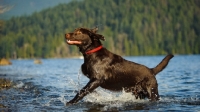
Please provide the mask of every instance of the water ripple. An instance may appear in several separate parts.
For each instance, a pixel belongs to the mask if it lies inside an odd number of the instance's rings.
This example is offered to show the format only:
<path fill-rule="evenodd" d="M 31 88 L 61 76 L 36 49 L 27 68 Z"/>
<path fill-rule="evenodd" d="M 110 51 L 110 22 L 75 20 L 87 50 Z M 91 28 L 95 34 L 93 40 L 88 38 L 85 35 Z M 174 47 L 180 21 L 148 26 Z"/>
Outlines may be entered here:
<path fill-rule="evenodd" d="M 13 65 L 9 66 L 0 66 L 0 78 L 5 78 L 11 80 L 13 83 L 12 88 L 0 90 L 0 111 L 18 111 L 22 112 L 31 111 L 132 111 L 136 110 L 149 111 L 192 111 L 200 111 L 200 80 L 200 68 L 200 60 L 199 55 L 192 55 L 186 56 L 179 55 L 181 56 L 175 56 L 170 62 L 166 69 L 164 70 L 156 76 L 158 83 L 159 92 L 160 96 L 160 101 L 156 102 L 151 102 L 147 99 L 143 100 L 136 100 L 135 97 L 128 93 L 122 92 L 115 93 L 99 88 L 94 92 L 88 95 L 82 100 L 76 104 L 69 106 L 65 106 L 65 103 L 73 98 L 78 91 L 89 81 L 85 76 L 81 75 L 80 67 L 84 60 L 78 59 L 42 59 L 43 64 L 39 65 L 35 65 L 32 60 L 12 60 Z M 140 63 L 148 66 L 149 67 L 154 67 L 161 61 L 164 56 L 145 56 L 143 57 L 125 57 L 126 59 Z"/>

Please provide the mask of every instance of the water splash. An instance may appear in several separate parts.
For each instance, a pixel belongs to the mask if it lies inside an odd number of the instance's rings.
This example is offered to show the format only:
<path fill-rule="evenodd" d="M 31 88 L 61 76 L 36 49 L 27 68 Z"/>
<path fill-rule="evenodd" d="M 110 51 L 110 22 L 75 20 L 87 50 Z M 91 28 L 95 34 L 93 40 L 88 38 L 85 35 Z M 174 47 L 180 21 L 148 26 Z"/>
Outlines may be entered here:
<path fill-rule="evenodd" d="M 24 85 L 25 84 L 21 81 L 18 82 L 12 87 L 17 88 L 22 88 Z"/>
<path fill-rule="evenodd" d="M 105 108 L 119 107 L 123 107 L 125 104 L 136 103 L 141 103 L 148 102 L 148 100 L 146 99 L 144 100 L 136 99 L 134 95 L 131 94 L 133 93 L 126 93 L 125 91 L 119 92 L 114 92 L 107 90 L 103 89 L 99 87 L 100 88 L 94 89 L 96 90 L 87 95 L 83 98 L 83 103 L 88 103 L 104 105 Z M 73 98 L 76 94 L 77 92 L 81 90 L 81 88 L 85 85 L 80 83 L 83 82 L 85 82 L 82 77 L 82 73 L 80 69 L 78 73 L 77 81 L 68 77 L 67 86 L 68 84 L 71 88 L 72 86 L 73 91 L 69 93 L 67 93 L 67 98 Z M 68 100 L 63 97 L 62 101 L 65 105 L 66 101 L 72 100 L 70 99 Z"/>
<path fill-rule="evenodd" d="M 92 93 L 91 93 L 84 98 L 84 102 L 89 102 L 95 104 L 99 104 L 105 106 L 103 107 L 106 111 L 107 110 L 111 108 L 121 108 L 126 106 L 127 105 L 135 103 L 145 103 L 149 101 L 147 99 L 141 100 L 135 98 L 135 96 L 130 93 L 126 93 L 125 91 L 119 92 L 113 92 L 100 88 L 99 88 L 96 90 Z"/>
<path fill-rule="evenodd" d="M 37 99 L 38 102 L 43 106 L 49 107 L 54 106 L 59 106 L 57 105 L 61 106 L 65 106 L 65 105 L 67 101 L 65 98 L 65 95 L 63 94 L 59 96 L 54 98 L 48 98 L 50 97 L 43 98 L 45 97 Z"/>

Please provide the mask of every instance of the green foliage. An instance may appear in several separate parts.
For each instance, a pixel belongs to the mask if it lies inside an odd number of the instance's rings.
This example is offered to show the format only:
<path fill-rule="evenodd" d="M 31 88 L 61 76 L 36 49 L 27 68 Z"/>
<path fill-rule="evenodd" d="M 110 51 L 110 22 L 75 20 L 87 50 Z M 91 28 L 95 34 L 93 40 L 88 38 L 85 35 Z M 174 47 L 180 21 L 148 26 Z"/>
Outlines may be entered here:
<path fill-rule="evenodd" d="M 104 35 L 107 40 L 103 43 L 106 48 L 120 55 L 158 55 L 170 53 L 177 54 L 200 54 L 200 4 L 198 0 L 145 0 L 85 0 L 83 1 L 73 1 L 67 4 L 61 4 L 53 8 L 46 9 L 40 12 L 36 12 L 30 16 L 14 17 L 11 19 L 4 22 L 2 27 L 0 30 L 0 57 L 12 58 L 16 57 L 21 58 L 31 58 L 40 57 L 44 58 L 76 56 L 80 54 L 77 47 L 65 45 L 64 34 L 68 32 L 72 32 L 76 27 L 83 27 L 92 28 L 99 25 L 99 33 Z"/>

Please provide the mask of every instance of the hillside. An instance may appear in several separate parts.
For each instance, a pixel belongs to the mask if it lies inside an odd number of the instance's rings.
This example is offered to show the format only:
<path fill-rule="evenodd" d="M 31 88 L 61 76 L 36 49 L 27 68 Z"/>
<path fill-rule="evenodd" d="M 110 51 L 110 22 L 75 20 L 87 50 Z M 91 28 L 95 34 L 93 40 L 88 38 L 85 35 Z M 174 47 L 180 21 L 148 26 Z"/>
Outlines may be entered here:
<path fill-rule="evenodd" d="M 14 16 L 31 15 L 32 13 L 37 11 L 37 12 L 42 10 L 46 8 L 55 6 L 61 3 L 67 3 L 71 1 L 72 0 L 0 0 L 0 9 L 1 11 L 1 7 L 7 8 L 3 11 L 5 13 L 0 13 L 0 19 L 5 20 L 7 20 Z"/>
<path fill-rule="evenodd" d="M 83 1 L 73 1 L 67 4 L 61 4 L 55 7 L 43 10 L 43 11 L 35 13 L 29 16 L 15 17 L 4 22 L 0 32 L 0 57 L 15 58 L 27 58 L 42 57 L 42 58 L 75 56 L 80 55 L 76 46 L 69 46 L 64 43 L 64 33 L 71 32 L 78 27 L 85 27 L 92 28 L 99 25 L 99 33 L 105 35 L 106 41 L 102 43 L 111 51 L 121 55 L 160 55 L 169 53 L 178 54 L 200 54 L 200 2 L 197 0 L 156 0 L 152 1 L 142 0 L 101 0 L 99 1 L 85 0 Z"/>

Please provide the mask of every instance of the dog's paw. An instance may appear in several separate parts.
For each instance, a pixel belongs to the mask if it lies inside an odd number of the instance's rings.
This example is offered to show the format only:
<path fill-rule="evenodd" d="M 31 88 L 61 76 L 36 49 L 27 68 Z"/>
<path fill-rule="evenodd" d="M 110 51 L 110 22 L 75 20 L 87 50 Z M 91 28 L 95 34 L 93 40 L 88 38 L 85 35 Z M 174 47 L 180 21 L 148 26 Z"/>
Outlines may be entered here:
<path fill-rule="evenodd" d="M 73 102 L 72 100 L 68 102 L 67 101 L 66 106 L 70 106 L 75 104 L 75 102 Z"/>
<path fill-rule="evenodd" d="M 66 106 L 70 106 L 76 103 L 67 102 L 66 105 Z"/>

